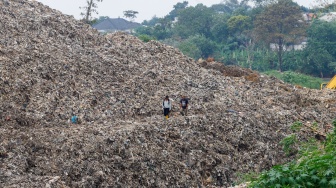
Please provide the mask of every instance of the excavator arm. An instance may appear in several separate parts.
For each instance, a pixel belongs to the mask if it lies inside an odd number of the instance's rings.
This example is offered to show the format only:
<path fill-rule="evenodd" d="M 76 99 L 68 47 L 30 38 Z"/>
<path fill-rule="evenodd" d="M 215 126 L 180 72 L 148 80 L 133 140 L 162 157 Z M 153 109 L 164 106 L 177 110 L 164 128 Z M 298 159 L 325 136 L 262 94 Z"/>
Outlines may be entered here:
<path fill-rule="evenodd" d="M 321 89 L 326 88 L 332 89 L 336 89 L 336 75 L 327 83 L 322 83 L 321 85 Z"/>

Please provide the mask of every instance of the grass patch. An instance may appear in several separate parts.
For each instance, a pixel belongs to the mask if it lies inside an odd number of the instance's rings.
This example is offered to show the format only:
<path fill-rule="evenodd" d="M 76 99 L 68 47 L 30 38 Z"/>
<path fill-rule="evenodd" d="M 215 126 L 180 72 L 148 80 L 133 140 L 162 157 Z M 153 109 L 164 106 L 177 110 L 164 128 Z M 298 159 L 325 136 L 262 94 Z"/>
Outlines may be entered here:
<path fill-rule="evenodd" d="M 270 76 L 273 76 L 279 79 L 285 81 L 283 82 L 289 83 L 294 85 L 298 85 L 304 87 L 312 89 L 320 89 L 320 85 L 325 82 L 323 79 L 315 77 L 310 76 L 303 74 L 290 71 L 280 72 L 275 70 L 271 70 L 273 71 L 268 71 L 263 73 Z"/>

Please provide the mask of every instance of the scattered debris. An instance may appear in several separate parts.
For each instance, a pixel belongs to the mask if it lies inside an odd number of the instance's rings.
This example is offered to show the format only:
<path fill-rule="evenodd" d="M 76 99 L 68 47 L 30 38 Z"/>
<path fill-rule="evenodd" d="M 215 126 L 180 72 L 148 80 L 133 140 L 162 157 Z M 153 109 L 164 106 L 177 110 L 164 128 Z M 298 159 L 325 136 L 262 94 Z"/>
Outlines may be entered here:
<path fill-rule="evenodd" d="M 224 65 L 214 62 L 197 63 L 174 48 L 155 41 L 144 43 L 132 36 L 124 33 L 117 33 L 103 36 L 87 25 L 35 1 L 22 0 L 0 1 L 0 36 L 0 152 L 0 187 L 107 187 L 112 185 L 116 187 L 200 187 L 204 186 L 229 187 L 237 178 L 237 173 L 266 170 L 273 165 L 286 162 L 292 159 L 286 157 L 279 144 L 284 137 L 292 133 L 290 127 L 294 121 L 315 122 L 322 127 L 328 125 L 334 117 L 335 109 L 335 92 L 328 90 L 322 91 L 305 89 L 286 84 L 273 77 L 268 77 L 247 69 Z M 179 101 L 180 93 L 187 93 L 190 101 L 189 117 L 175 115 L 163 122 L 161 105 L 162 97 L 169 95 L 173 101 Z M 304 140 L 315 135 L 314 131 L 302 131 L 300 138 Z M 82 123 L 71 127 L 71 116 L 74 112 Z M 172 114 L 179 112 L 178 103 L 173 103 Z M 234 109 L 235 113 L 227 113 L 226 109 Z"/>

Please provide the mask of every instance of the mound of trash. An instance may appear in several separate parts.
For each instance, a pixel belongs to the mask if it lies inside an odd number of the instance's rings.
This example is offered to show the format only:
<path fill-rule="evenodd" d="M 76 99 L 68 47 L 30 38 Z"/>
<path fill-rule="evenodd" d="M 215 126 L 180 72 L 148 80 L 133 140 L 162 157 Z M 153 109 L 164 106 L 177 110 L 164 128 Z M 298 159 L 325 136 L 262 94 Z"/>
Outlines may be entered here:
<path fill-rule="evenodd" d="M 305 125 L 300 132 L 300 141 L 316 135 L 324 136 L 334 116 L 335 108 L 335 92 L 330 90 L 320 91 L 297 87 L 247 69 L 224 65 L 214 62 L 196 62 L 176 49 L 156 41 L 144 43 L 135 37 L 125 33 L 116 33 L 102 36 L 94 29 L 87 25 L 35 1 L 21 0 L 1 1 L 0 13 L 0 74 L 0 187 L 200 187 L 204 186 L 227 187 L 237 180 L 238 174 L 254 171 L 259 172 L 276 164 L 286 163 L 296 155 L 286 156 L 278 142 L 292 133 L 290 126 L 298 120 Z M 173 108 L 169 119 L 165 120 L 162 114 L 162 100 L 167 95 L 171 97 Z M 180 115 L 179 102 L 181 94 L 189 98 L 188 116 Z M 72 116 L 78 117 L 78 123 L 71 123 Z M 318 129 L 308 129 L 311 124 L 318 124 Z"/>

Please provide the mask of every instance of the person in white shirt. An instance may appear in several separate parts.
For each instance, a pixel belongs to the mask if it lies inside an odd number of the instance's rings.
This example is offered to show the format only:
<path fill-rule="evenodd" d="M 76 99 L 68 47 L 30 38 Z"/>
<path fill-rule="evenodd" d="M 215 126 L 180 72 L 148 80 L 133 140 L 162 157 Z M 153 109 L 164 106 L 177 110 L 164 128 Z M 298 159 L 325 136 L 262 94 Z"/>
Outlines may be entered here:
<path fill-rule="evenodd" d="M 169 113 L 171 110 L 171 102 L 168 96 L 167 95 L 163 101 L 162 105 L 163 109 L 163 113 L 166 119 L 170 118 L 169 117 Z"/>

